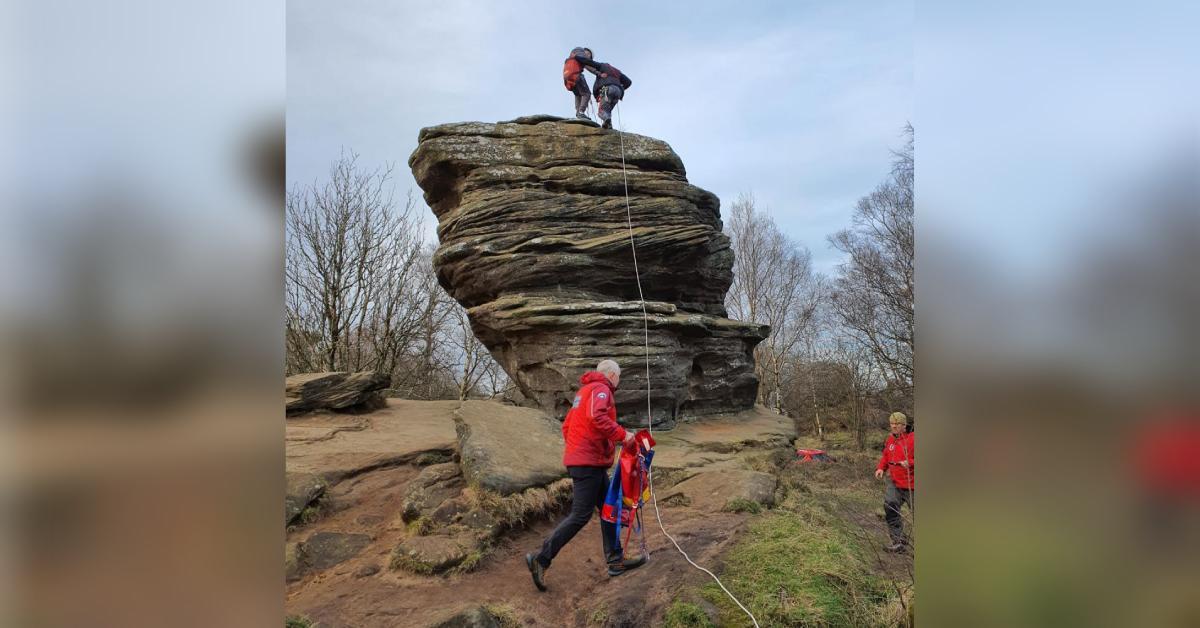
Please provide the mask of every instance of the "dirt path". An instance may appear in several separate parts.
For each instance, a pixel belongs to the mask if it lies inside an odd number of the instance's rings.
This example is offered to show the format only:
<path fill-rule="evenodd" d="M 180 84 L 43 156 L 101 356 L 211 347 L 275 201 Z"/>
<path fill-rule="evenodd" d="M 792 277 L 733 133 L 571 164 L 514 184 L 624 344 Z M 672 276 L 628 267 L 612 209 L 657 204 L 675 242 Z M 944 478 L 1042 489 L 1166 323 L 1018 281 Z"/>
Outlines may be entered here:
<path fill-rule="evenodd" d="M 645 626 L 661 616 L 679 588 L 702 583 L 709 577 L 689 566 L 659 529 L 652 508 L 646 515 L 646 539 L 651 561 L 644 567 L 613 579 L 605 573 L 596 518 L 562 551 L 547 574 L 548 593 L 534 589 L 524 562 L 524 552 L 536 550 L 555 523 L 547 521 L 503 541 L 474 573 L 445 577 L 420 577 L 386 569 L 387 555 L 403 533 L 382 534 L 361 555 L 324 573 L 311 576 L 288 588 L 287 613 L 305 615 L 325 628 L 387 626 L 427 626 L 463 607 L 481 604 L 507 605 L 522 624 L 529 626 Z M 705 515 L 683 508 L 662 510 L 668 528 L 692 558 L 710 568 L 744 523 L 748 515 L 729 513 Z M 387 498 L 339 512 L 313 529 L 345 529 L 366 518 L 389 516 Z M 362 477 L 359 488 L 386 486 L 400 472 L 378 472 Z M 362 578 L 354 575 L 369 564 L 381 567 L 379 572 Z"/>

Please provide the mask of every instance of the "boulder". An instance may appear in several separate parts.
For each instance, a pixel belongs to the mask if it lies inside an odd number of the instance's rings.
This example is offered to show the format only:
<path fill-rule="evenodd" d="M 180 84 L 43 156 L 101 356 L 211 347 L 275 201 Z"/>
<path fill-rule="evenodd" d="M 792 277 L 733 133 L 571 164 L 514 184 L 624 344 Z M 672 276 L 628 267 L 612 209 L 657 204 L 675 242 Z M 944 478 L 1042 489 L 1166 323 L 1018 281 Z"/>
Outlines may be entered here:
<path fill-rule="evenodd" d="M 562 464 L 562 443 L 561 426 L 538 410 L 517 407 L 482 401 L 465 401 L 455 414 L 456 426 L 462 470 L 468 482 L 475 486 L 504 495 L 511 495 L 529 488 L 545 486 L 565 476 L 566 472 Z"/>
<path fill-rule="evenodd" d="M 423 515 L 427 515 L 445 501 L 459 494 L 463 486 L 462 475 L 459 465 L 453 462 L 436 464 L 423 468 L 419 475 L 410 482 L 403 496 L 402 520 L 409 523 Z"/>
<path fill-rule="evenodd" d="M 423 575 L 440 574 L 460 565 L 474 553 L 480 552 L 482 539 L 470 534 L 451 535 L 445 534 L 427 536 L 414 536 L 405 539 L 393 550 L 391 564 L 392 568 Z"/>
<path fill-rule="evenodd" d="M 724 510 L 730 505 L 737 502 L 752 502 L 769 507 L 774 505 L 774 496 L 777 480 L 774 475 L 755 471 L 740 469 L 722 469 L 701 472 L 661 493 L 658 498 L 666 503 L 686 505 L 702 511 L 713 512 Z"/>
<path fill-rule="evenodd" d="M 502 624 L 485 607 L 477 606 L 454 612 L 451 616 L 432 625 L 431 628 L 501 628 Z"/>
<path fill-rule="evenodd" d="M 312 535 L 304 542 L 303 549 L 306 565 L 314 569 L 326 569 L 341 563 L 353 557 L 362 551 L 371 542 L 370 535 L 333 532 L 319 532 Z"/>
<path fill-rule="evenodd" d="M 309 473 L 286 473 L 285 511 L 285 525 L 289 525 L 298 518 L 308 505 L 318 499 L 325 492 L 326 484 L 318 475 Z"/>
<path fill-rule="evenodd" d="M 766 326 L 730 320 L 723 302 L 732 280 L 733 253 L 722 227 L 717 196 L 688 183 L 682 160 L 665 142 L 649 137 L 600 129 L 587 122 L 547 116 L 533 116 L 506 122 L 448 124 L 423 129 L 409 165 L 438 221 L 439 246 L 433 261 L 441 285 L 468 311 L 473 330 L 528 399 L 559 420 L 569 409 L 579 376 L 603 358 L 613 358 L 625 368 L 621 389 L 616 394 L 622 421 L 631 426 L 646 423 L 643 314 L 634 272 L 626 214 L 631 216 L 650 334 L 651 417 L 656 425 L 669 426 L 681 417 L 746 409 L 753 405 L 759 382 L 754 374 L 753 349 L 769 332 Z"/>
<path fill-rule="evenodd" d="M 286 411 L 289 416 L 315 410 L 325 410 L 357 412 L 373 410 L 382 407 L 384 401 L 382 391 L 391 385 L 390 376 L 379 372 L 367 371 L 354 373 L 340 372 L 306 373 L 287 377 L 285 385 Z"/>

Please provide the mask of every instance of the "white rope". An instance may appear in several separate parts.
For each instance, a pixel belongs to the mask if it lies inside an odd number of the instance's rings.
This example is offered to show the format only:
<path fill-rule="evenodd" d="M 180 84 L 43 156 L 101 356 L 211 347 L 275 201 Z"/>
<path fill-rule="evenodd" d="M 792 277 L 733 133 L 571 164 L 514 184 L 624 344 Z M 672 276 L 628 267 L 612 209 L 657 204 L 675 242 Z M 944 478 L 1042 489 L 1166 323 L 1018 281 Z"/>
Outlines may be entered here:
<path fill-rule="evenodd" d="M 628 228 L 639 297 L 643 313 L 645 354 L 647 413 L 647 429 L 652 437 L 651 392 L 648 329 L 648 316 L 638 268 L 635 239 L 633 233 L 623 139 L 623 122 L 620 118 L 619 104 L 614 104 L 613 113 L 617 113 L 618 121 L 617 128 L 620 140 L 621 158 Z M 735 604 L 749 616 L 755 628 L 759 628 L 759 624 L 751 612 L 731 593 L 714 573 L 694 562 L 682 548 L 673 536 L 669 534 L 663 524 L 653 485 L 653 470 L 652 465 L 649 471 L 650 491 L 660 529 L 689 564 L 709 575 Z"/>

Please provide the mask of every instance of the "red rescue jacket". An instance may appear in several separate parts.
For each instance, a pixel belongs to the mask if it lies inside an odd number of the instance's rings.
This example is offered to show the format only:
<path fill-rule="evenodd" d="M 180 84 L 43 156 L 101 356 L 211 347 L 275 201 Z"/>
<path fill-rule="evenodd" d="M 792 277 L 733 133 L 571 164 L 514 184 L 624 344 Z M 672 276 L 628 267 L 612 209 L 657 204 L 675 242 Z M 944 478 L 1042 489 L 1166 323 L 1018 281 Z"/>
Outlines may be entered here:
<path fill-rule="evenodd" d="M 898 438 L 890 434 L 884 444 L 881 458 L 877 466 L 878 470 L 888 470 L 895 486 L 902 489 L 913 489 L 914 483 L 915 442 L 913 432 L 909 432 Z M 907 459 L 907 468 L 901 466 L 897 463 Z"/>
<path fill-rule="evenodd" d="M 573 404 L 561 426 L 565 444 L 563 462 L 566 466 L 610 467 L 613 463 L 616 444 L 625 439 L 625 429 L 616 422 L 617 413 L 610 384 L 604 375 L 596 371 L 589 371 L 580 378 L 581 387 L 574 398 Z"/>

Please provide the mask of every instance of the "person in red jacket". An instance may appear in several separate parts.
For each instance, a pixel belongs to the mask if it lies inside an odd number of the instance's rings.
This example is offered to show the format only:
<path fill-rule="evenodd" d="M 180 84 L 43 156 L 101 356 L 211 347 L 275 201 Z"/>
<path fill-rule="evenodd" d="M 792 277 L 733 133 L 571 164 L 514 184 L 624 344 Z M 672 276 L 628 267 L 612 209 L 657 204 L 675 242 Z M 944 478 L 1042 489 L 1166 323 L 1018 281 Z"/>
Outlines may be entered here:
<path fill-rule="evenodd" d="M 565 442 L 563 462 L 573 483 L 573 495 L 571 511 L 545 540 L 538 554 L 527 553 L 525 558 L 535 585 L 541 591 L 545 591 L 544 573 L 561 549 L 590 521 L 592 514 L 602 508 L 609 482 L 608 469 L 612 466 L 617 443 L 632 444 L 635 432 L 625 430 L 616 420 L 617 414 L 613 393 L 620 381 L 620 368 L 613 360 L 604 360 L 599 363 L 596 370 L 585 373 L 580 380 L 581 386 L 561 427 Z M 616 576 L 645 563 L 645 556 L 626 561 L 616 535 L 615 524 L 601 520 L 601 535 L 609 576 Z"/>
<path fill-rule="evenodd" d="M 883 479 L 886 470 L 889 475 L 884 499 L 885 517 L 892 543 L 887 549 L 891 551 L 902 551 L 909 544 L 904 535 L 900 509 L 907 502 L 911 513 L 913 509 L 915 446 L 914 434 L 908 430 L 906 414 L 895 412 L 889 416 L 890 434 L 884 444 L 882 454 L 875 473 L 876 479 Z"/>
<path fill-rule="evenodd" d="M 590 60 L 593 53 L 589 48 L 575 47 L 570 53 L 564 62 L 563 77 L 565 88 L 574 94 L 575 100 L 576 118 L 591 120 L 586 112 L 589 104 L 590 90 L 586 78 L 582 76 L 583 66 L 576 56 Z"/>
<path fill-rule="evenodd" d="M 596 99 L 598 106 L 598 116 L 602 122 L 602 128 L 612 129 L 611 113 L 616 104 L 623 99 L 624 94 L 632 85 L 631 78 L 610 64 L 594 62 L 590 54 L 586 56 L 578 55 L 574 57 L 575 61 L 584 67 L 590 72 L 596 75 L 593 91 L 593 95 Z"/>

